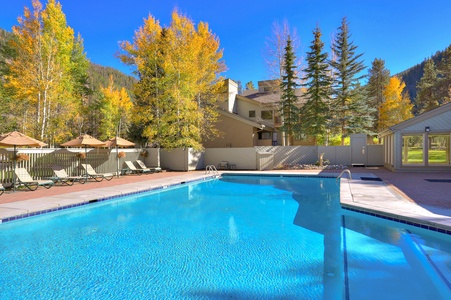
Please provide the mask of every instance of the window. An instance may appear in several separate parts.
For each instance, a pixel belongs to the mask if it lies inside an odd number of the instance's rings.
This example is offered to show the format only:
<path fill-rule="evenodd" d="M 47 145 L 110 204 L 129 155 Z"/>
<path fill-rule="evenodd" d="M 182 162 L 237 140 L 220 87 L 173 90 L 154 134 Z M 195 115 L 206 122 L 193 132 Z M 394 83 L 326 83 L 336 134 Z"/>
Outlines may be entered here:
<path fill-rule="evenodd" d="M 261 140 L 267 140 L 271 139 L 271 132 L 263 131 L 259 132 L 258 133 L 258 139 Z"/>
<path fill-rule="evenodd" d="M 255 110 L 251 110 L 250 112 L 249 110 L 249 118 L 255 118 L 256 116 Z"/>
<path fill-rule="evenodd" d="M 402 159 L 402 164 L 424 164 L 423 134 L 419 135 L 409 135 L 403 136 Z"/>
<path fill-rule="evenodd" d="M 266 111 L 261 111 L 261 118 L 265 120 L 272 120 L 273 114 L 272 115 L 272 110 L 264 110 Z"/>
<path fill-rule="evenodd" d="M 432 135 L 432 134 L 428 136 L 428 164 L 450 164 L 450 135 Z"/>

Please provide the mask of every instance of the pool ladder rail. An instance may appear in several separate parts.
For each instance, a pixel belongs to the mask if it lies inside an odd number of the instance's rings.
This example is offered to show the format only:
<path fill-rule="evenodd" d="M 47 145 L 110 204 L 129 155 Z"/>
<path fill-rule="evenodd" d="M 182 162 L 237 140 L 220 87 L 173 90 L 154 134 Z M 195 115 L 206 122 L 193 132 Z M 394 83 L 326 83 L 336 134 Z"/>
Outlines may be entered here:
<path fill-rule="evenodd" d="M 338 179 L 340 179 L 343 175 L 344 173 L 348 173 L 348 180 L 351 180 L 352 178 L 351 171 L 349 169 L 345 169 L 337 176 L 336 180 L 338 181 Z"/>
<path fill-rule="evenodd" d="M 205 174 L 209 174 L 211 173 L 216 176 L 219 176 L 219 173 L 214 165 L 207 165 L 205 170 Z"/>
<path fill-rule="evenodd" d="M 349 169 L 345 169 L 337 176 L 336 181 L 338 184 L 338 180 L 342 177 L 344 173 L 347 173 L 348 175 L 348 181 L 353 179 L 352 178 L 351 171 Z M 351 189 L 351 186 L 349 185 L 350 192 L 351 194 L 352 202 L 356 202 L 354 198 L 354 196 Z"/>

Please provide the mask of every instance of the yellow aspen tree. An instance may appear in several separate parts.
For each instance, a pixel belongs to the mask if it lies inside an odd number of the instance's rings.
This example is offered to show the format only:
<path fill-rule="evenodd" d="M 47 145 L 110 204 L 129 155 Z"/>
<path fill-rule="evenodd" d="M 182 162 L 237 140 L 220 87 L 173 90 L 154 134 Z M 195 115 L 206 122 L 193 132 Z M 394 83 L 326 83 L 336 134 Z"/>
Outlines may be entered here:
<path fill-rule="evenodd" d="M 170 88 L 166 90 L 166 97 L 173 100 L 175 105 L 175 110 L 173 116 L 173 125 L 171 129 L 173 136 L 172 143 L 174 147 L 186 147 L 201 148 L 201 137 L 199 127 L 196 125 L 200 117 L 200 111 L 195 100 L 196 93 L 195 80 L 195 75 L 198 70 L 196 67 L 196 54 L 200 45 L 195 42 L 195 31 L 194 24 L 186 17 L 179 15 L 177 11 L 172 12 L 172 21 L 167 33 L 169 48 L 163 64 L 166 76 L 173 78 L 173 82 Z"/>
<path fill-rule="evenodd" d="M 217 136 L 219 132 L 210 124 L 214 123 L 218 115 L 216 108 L 216 95 L 220 94 L 223 87 L 223 83 L 218 75 L 219 74 L 225 71 L 225 66 L 223 63 L 219 63 L 223 55 L 219 41 L 216 36 L 212 34 L 207 23 L 200 22 L 197 28 L 197 33 L 195 42 L 198 46 L 199 51 L 196 55 L 196 61 L 199 71 L 195 73 L 196 77 L 197 94 L 196 95 L 198 106 L 202 113 L 201 114 L 202 122 L 200 122 L 202 139 L 208 139 L 212 137 Z"/>
<path fill-rule="evenodd" d="M 106 139 L 121 134 L 124 124 L 126 124 L 133 106 L 131 99 L 125 88 L 119 90 L 114 87 L 114 83 L 113 76 L 110 76 L 108 87 L 102 87 L 101 90 L 102 95 L 101 108 L 102 118 L 100 128 L 101 139 Z"/>
<path fill-rule="evenodd" d="M 382 131 L 392 126 L 410 118 L 413 117 L 412 111 L 413 105 L 407 95 L 407 93 L 403 94 L 403 91 L 405 87 L 405 83 L 400 81 L 398 77 L 391 77 L 388 84 L 387 84 L 383 93 L 385 100 L 379 107 L 379 113 L 380 117 L 379 119 L 378 130 Z"/>
<path fill-rule="evenodd" d="M 222 52 L 219 48 L 219 40 L 211 32 L 206 23 L 201 23 L 196 27 L 190 19 L 174 10 L 171 23 L 168 27 L 161 27 L 158 21 L 150 16 L 145 20 L 145 24 L 135 33 L 134 43 L 126 42 L 122 43 L 122 49 L 126 52 L 120 57 L 123 62 L 136 66 L 139 80 L 135 90 L 137 99 L 135 105 L 137 110 L 149 112 L 145 119 L 145 123 L 142 134 L 154 142 L 166 148 L 191 147 L 198 149 L 202 149 L 202 140 L 216 133 L 213 123 L 217 116 L 215 111 L 219 88 L 222 79 L 219 74 L 225 70 L 225 64 L 221 61 Z"/>
<path fill-rule="evenodd" d="M 12 90 L 12 94 L 17 103 L 21 103 L 22 110 L 17 112 L 18 121 L 23 131 L 28 132 L 41 139 L 50 136 L 58 138 L 65 135 L 67 120 L 76 113 L 77 106 L 74 102 L 73 92 L 74 86 L 72 74 L 75 69 L 72 58 L 74 46 L 77 42 L 74 38 L 74 30 L 68 26 L 60 3 L 53 0 L 49 0 L 44 10 L 38 0 L 32 0 L 33 11 L 25 7 L 23 16 L 18 18 L 19 25 L 13 27 L 14 38 L 10 40 L 10 46 L 14 53 L 13 57 L 7 61 L 8 73 L 6 79 L 5 87 Z"/>
<path fill-rule="evenodd" d="M 118 133 L 122 133 L 126 129 L 125 125 L 128 124 L 128 121 L 130 117 L 133 106 L 133 103 L 127 91 L 123 86 L 118 92 L 119 94 L 118 101 L 116 105 L 118 106 L 119 110 L 117 118 L 118 121 L 117 130 Z"/>
<path fill-rule="evenodd" d="M 150 15 L 144 20 L 144 24 L 135 31 L 133 43 L 127 41 L 121 42 L 121 48 L 124 53 L 118 56 L 122 62 L 135 68 L 135 72 L 139 79 L 138 83 L 134 86 L 134 91 L 136 98 L 132 114 L 132 123 L 136 129 L 140 131 L 137 135 L 153 140 L 161 144 L 161 140 L 164 132 L 161 118 L 165 115 L 164 102 L 160 92 L 164 90 L 164 82 L 163 71 L 161 66 L 164 54 L 164 39 L 163 30 L 158 21 Z M 138 136 L 134 138 L 138 141 Z"/>

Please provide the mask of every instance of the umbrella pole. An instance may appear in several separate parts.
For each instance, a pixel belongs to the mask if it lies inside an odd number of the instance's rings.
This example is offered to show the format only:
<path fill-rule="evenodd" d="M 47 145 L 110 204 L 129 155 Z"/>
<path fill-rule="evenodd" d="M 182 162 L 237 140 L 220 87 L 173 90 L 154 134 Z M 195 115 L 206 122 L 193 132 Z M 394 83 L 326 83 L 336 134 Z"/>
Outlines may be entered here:
<path fill-rule="evenodd" d="M 84 168 L 85 172 L 86 183 L 88 180 L 87 165 L 87 145 L 85 145 L 85 164 L 86 168 Z"/>
<path fill-rule="evenodd" d="M 116 144 L 116 163 L 117 171 L 116 175 L 117 173 L 117 178 L 119 178 L 119 162 L 118 151 L 118 147 Z"/>
<path fill-rule="evenodd" d="M 16 159 L 16 145 L 14 145 L 13 162 L 13 169 L 14 167 L 13 174 L 13 192 L 17 191 L 16 190 L 16 175 L 15 173 L 17 160 Z"/>

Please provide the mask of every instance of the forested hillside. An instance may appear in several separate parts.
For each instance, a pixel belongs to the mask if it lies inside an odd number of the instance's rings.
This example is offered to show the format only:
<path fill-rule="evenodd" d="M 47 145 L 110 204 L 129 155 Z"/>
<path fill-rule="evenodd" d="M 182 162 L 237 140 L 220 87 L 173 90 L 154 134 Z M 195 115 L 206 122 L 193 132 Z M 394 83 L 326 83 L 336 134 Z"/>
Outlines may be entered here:
<path fill-rule="evenodd" d="M 406 89 L 408 90 L 410 98 L 412 101 L 416 98 L 417 92 L 417 84 L 423 76 L 424 72 L 424 67 L 427 60 L 432 59 L 437 66 L 442 60 L 445 50 L 441 51 L 437 51 L 432 57 L 426 59 L 422 62 L 410 68 L 395 75 L 401 79 L 406 85 Z"/>
<path fill-rule="evenodd" d="M 113 76 L 113 80 L 116 87 L 120 88 L 124 87 L 129 93 L 132 98 L 133 98 L 132 92 L 133 86 L 137 81 L 134 77 L 127 75 L 120 71 L 116 69 L 109 67 L 102 66 L 98 64 L 91 62 L 89 67 L 88 72 L 90 79 L 90 84 L 94 90 L 98 90 L 102 87 L 107 87 L 109 83 L 110 76 Z"/>

